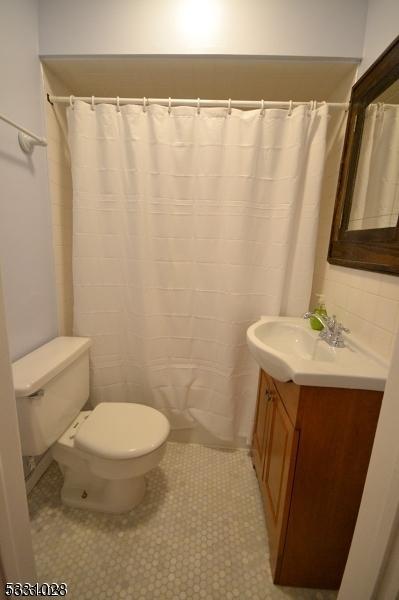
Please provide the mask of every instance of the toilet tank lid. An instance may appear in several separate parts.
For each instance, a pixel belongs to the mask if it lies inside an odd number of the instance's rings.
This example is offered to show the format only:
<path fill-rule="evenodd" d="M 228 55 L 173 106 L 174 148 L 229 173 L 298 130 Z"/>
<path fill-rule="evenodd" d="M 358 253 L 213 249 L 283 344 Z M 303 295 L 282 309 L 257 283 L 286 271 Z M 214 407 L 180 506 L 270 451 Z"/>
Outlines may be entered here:
<path fill-rule="evenodd" d="M 13 363 L 12 367 L 14 386 L 16 397 L 26 397 L 36 392 L 73 362 L 90 347 L 91 343 L 90 338 L 78 337 L 57 337 Z"/>

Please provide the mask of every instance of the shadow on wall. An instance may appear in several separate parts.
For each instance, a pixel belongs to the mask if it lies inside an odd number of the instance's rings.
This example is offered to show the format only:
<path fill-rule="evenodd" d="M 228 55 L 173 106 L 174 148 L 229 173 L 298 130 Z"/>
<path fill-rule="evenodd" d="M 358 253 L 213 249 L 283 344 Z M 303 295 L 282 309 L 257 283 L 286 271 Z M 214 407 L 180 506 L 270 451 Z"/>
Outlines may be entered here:
<path fill-rule="evenodd" d="M 24 155 L 22 158 L 18 158 L 14 155 L 0 150 L 0 160 L 4 160 L 10 164 L 26 169 L 32 174 L 36 173 L 35 172 L 34 163 L 33 165 L 32 157 L 28 155 Z"/>

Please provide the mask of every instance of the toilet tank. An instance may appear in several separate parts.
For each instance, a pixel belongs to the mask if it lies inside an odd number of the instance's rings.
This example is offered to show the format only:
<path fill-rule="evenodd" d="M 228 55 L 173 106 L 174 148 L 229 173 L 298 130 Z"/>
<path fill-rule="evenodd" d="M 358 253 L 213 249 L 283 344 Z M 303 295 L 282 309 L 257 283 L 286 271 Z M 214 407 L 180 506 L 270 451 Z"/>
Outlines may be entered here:
<path fill-rule="evenodd" d="M 12 368 L 22 449 L 23 455 L 38 455 L 43 453 L 54 443 L 73 421 L 88 399 L 89 395 L 89 355 L 90 339 L 81 337 L 58 337 L 49 342 L 13 363 Z"/>

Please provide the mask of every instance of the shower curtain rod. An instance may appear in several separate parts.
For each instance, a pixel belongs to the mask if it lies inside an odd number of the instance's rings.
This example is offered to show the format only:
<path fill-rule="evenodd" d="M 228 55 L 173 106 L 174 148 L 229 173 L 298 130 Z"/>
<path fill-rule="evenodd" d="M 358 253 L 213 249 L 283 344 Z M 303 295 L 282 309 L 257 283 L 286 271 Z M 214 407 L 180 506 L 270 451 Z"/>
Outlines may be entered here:
<path fill-rule="evenodd" d="M 222 100 L 199 99 L 153 98 L 130 98 L 108 97 L 101 97 L 89 96 L 85 97 L 65 96 L 55 96 L 47 94 L 47 98 L 50 103 L 70 104 L 77 100 L 84 101 L 93 105 L 103 103 L 120 105 L 133 104 L 137 104 L 145 107 L 151 104 L 156 104 L 166 106 L 170 108 L 174 106 L 211 107 L 238 108 L 292 108 L 301 105 L 309 105 L 313 108 L 325 104 L 325 102 L 311 101 L 276 101 L 254 100 L 234 100 L 230 99 Z M 338 103 L 327 103 L 330 108 L 348 108 L 349 103 Z"/>

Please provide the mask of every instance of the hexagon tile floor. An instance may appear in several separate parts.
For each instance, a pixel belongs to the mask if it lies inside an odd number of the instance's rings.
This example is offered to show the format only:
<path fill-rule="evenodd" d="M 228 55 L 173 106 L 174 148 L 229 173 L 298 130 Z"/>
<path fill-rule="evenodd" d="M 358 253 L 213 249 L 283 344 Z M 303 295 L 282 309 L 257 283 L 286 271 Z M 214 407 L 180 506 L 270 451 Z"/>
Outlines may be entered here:
<path fill-rule="evenodd" d="M 149 600 L 258 600 L 302 599 L 331 600 L 337 596 L 332 592 L 277 587 L 272 584 L 268 561 L 268 551 L 262 505 L 257 483 L 247 451 L 219 449 L 180 443 L 169 443 L 166 455 L 161 464 L 148 475 L 146 496 L 141 504 L 129 513 L 115 516 L 88 512 L 63 506 L 60 501 L 62 478 L 57 464 L 53 463 L 30 494 L 29 501 L 34 549 L 40 581 L 67 582 L 69 600 L 104 599 Z"/>

